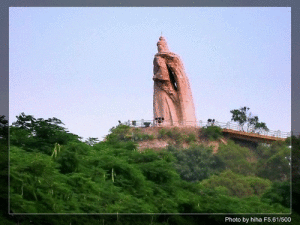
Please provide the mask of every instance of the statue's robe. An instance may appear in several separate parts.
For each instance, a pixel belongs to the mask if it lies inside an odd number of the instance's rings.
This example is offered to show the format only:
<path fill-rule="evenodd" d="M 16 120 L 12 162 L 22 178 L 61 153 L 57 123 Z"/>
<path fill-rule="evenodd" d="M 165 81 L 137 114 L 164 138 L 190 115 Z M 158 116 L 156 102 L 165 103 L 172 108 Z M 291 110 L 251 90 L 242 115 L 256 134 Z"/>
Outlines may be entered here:
<path fill-rule="evenodd" d="M 164 126 L 180 126 L 178 125 L 189 126 L 187 125 L 195 126 L 196 124 L 195 110 L 193 101 L 192 94 L 187 76 L 185 74 L 183 65 L 180 59 L 176 54 L 169 52 L 161 52 L 156 54 L 153 62 L 154 66 L 154 74 L 153 78 L 154 82 L 154 102 L 153 100 L 154 108 L 154 119 L 164 118 L 161 124 L 159 125 Z"/>

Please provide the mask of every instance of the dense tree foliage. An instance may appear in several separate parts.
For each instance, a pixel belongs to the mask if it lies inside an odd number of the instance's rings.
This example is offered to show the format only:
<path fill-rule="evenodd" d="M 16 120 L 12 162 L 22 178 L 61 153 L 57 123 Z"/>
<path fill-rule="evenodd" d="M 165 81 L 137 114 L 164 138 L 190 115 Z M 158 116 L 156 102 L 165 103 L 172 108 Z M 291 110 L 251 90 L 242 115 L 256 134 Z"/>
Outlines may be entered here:
<path fill-rule="evenodd" d="M 254 176 L 245 176 L 240 174 L 234 173 L 230 170 L 226 170 L 220 174 L 211 176 L 210 178 L 202 181 L 201 184 L 209 188 L 223 188 L 224 192 L 230 196 L 235 196 L 241 198 L 257 195 L 257 196 L 261 196 L 272 183 L 270 180 L 264 179 Z"/>
<path fill-rule="evenodd" d="M 26 115 L 22 113 L 17 117 L 17 121 L 13 123 L 10 129 L 10 143 L 13 145 L 18 146 L 29 151 L 35 151 L 42 152 L 46 154 L 51 154 L 52 149 L 54 144 L 57 143 L 61 145 L 67 144 L 68 142 L 73 141 L 80 142 L 80 136 L 68 132 L 67 129 L 62 126 L 63 125 L 62 121 L 54 117 L 46 120 L 42 118 L 35 119 L 32 115 Z"/>
<path fill-rule="evenodd" d="M 283 142 L 279 141 L 273 143 L 269 146 L 263 145 L 259 145 L 257 149 L 257 154 L 259 155 L 259 159 L 257 165 L 256 174 L 261 177 L 267 178 L 273 181 L 290 181 L 291 164 L 290 159 L 291 154 L 291 150 L 287 144 Z"/>
<path fill-rule="evenodd" d="M 8 173 L 8 145 L 9 147 L 8 138 L 8 130 L 9 126 L 8 125 L 8 121 L 5 117 L 4 115 L 0 115 L 0 203 L 1 201 L 0 208 L 0 222 L 3 224 L 15 224 L 7 218 L 7 204 L 4 204 L 8 202 L 8 194 L 7 196 L 8 190 L 8 181 L 7 177 Z"/>
<path fill-rule="evenodd" d="M 177 171 L 180 175 L 182 179 L 191 182 L 200 181 L 207 178 L 213 174 L 216 173 L 224 168 L 224 163 L 219 160 L 219 157 L 214 156 L 211 148 L 204 147 L 203 145 L 193 145 L 186 149 L 181 148 L 177 148 L 174 146 L 170 146 L 167 148 L 175 157 L 177 159 L 175 163 L 175 167 Z"/>
<path fill-rule="evenodd" d="M 291 206 L 291 194 L 290 190 L 291 190 L 290 182 L 274 182 L 270 188 L 266 191 L 262 197 L 263 201 L 268 202 L 273 204 L 278 203 L 288 208 Z"/>
<path fill-rule="evenodd" d="M 253 175 L 255 172 L 255 160 L 250 160 L 255 157 L 254 153 L 248 148 L 239 146 L 239 145 L 234 143 L 233 141 L 229 140 L 227 144 L 221 144 L 216 155 L 225 166 L 225 169 L 227 169 L 231 170 L 236 173 L 239 173 L 245 175 Z"/>
<path fill-rule="evenodd" d="M 194 144 L 186 150 L 176 145 L 157 151 L 150 149 L 140 151 L 137 147 L 138 140 L 150 137 L 142 136 L 129 132 L 130 128 L 121 124 L 111 130 L 105 141 L 100 142 L 96 139 L 92 139 L 82 142 L 78 136 L 70 133 L 62 126 L 62 122 L 55 118 L 44 120 L 21 114 L 11 128 L 10 165 L 10 210 L 14 213 L 118 213 L 114 216 L 92 215 L 88 217 L 48 217 L 18 216 L 3 219 L 9 224 L 29 224 L 32 219 L 37 224 L 119 224 L 199 224 L 197 217 L 156 215 L 129 217 L 120 213 L 289 213 L 289 188 L 286 182 L 281 179 L 274 178 L 286 173 L 285 165 L 290 162 L 282 159 L 286 156 L 287 144 L 277 143 L 271 146 L 260 146 L 255 153 L 247 148 L 241 147 L 230 141 L 225 145 L 221 145 L 217 154 L 213 154 L 211 148 Z M 221 221 L 217 216 L 209 216 L 203 220 L 211 224 Z M 270 166 L 274 173 L 262 171 L 259 165 Z M 177 138 L 177 131 L 163 134 Z M 274 170 L 273 164 L 282 166 Z"/>
<path fill-rule="evenodd" d="M 291 138 L 286 140 L 287 143 L 292 145 L 292 159 L 291 157 L 292 170 L 293 196 L 293 202 L 292 200 L 293 205 L 293 209 L 300 213 L 300 203 L 298 199 L 300 199 L 300 135 L 296 136 L 293 135 Z"/>

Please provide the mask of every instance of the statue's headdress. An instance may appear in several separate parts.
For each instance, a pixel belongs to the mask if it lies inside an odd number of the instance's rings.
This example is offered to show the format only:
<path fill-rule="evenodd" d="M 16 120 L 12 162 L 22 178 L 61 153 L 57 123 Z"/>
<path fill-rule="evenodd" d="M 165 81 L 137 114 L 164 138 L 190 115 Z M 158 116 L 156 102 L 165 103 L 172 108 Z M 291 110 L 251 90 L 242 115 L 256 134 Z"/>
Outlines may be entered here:
<path fill-rule="evenodd" d="M 162 36 L 160 36 L 158 43 L 157 41 L 158 50 L 159 54 L 161 52 L 169 52 L 168 46 L 166 41 L 164 37 Z"/>

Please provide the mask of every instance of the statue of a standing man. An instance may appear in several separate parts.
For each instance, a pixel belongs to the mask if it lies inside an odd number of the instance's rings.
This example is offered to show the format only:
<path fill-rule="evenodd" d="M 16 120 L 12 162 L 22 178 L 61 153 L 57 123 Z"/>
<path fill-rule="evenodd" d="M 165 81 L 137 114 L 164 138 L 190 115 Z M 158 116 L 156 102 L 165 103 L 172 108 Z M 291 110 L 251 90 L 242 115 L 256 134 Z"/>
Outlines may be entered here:
<path fill-rule="evenodd" d="M 154 58 L 154 74 L 153 78 L 154 82 L 154 99 L 153 103 L 154 109 L 154 118 L 158 125 L 163 126 L 195 126 L 196 124 L 195 110 L 191 91 L 188 79 L 184 71 L 184 68 L 179 56 L 169 51 L 166 41 L 161 35 L 157 44 L 158 52 Z"/>

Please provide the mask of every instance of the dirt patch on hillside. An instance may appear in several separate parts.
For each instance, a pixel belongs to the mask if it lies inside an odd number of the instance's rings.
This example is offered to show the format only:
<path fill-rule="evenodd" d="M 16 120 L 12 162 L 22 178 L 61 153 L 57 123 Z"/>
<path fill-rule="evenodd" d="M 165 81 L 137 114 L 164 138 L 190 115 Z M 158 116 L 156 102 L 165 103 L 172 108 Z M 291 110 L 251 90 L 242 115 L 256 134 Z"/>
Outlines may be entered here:
<path fill-rule="evenodd" d="M 138 149 L 141 150 L 148 149 L 152 149 L 157 150 L 165 148 L 170 144 L 170 141 L 168 141 L 161 139 L 153 139 L 155 140 L 150 140 L 140 141 L 139 144 Z"/>
<path fill-rule="evenodd" d="M 207 140 L 206 145 L 211 147 L 213 148 L 213 152 L 214 154 L 217 153 L 217 152 L 219 148 L 220 144 L 224 144 L 227 145 L 227 140 L 224 138 L 219 139 L 221 140 L 215 141 L 208 141 Z"/>

